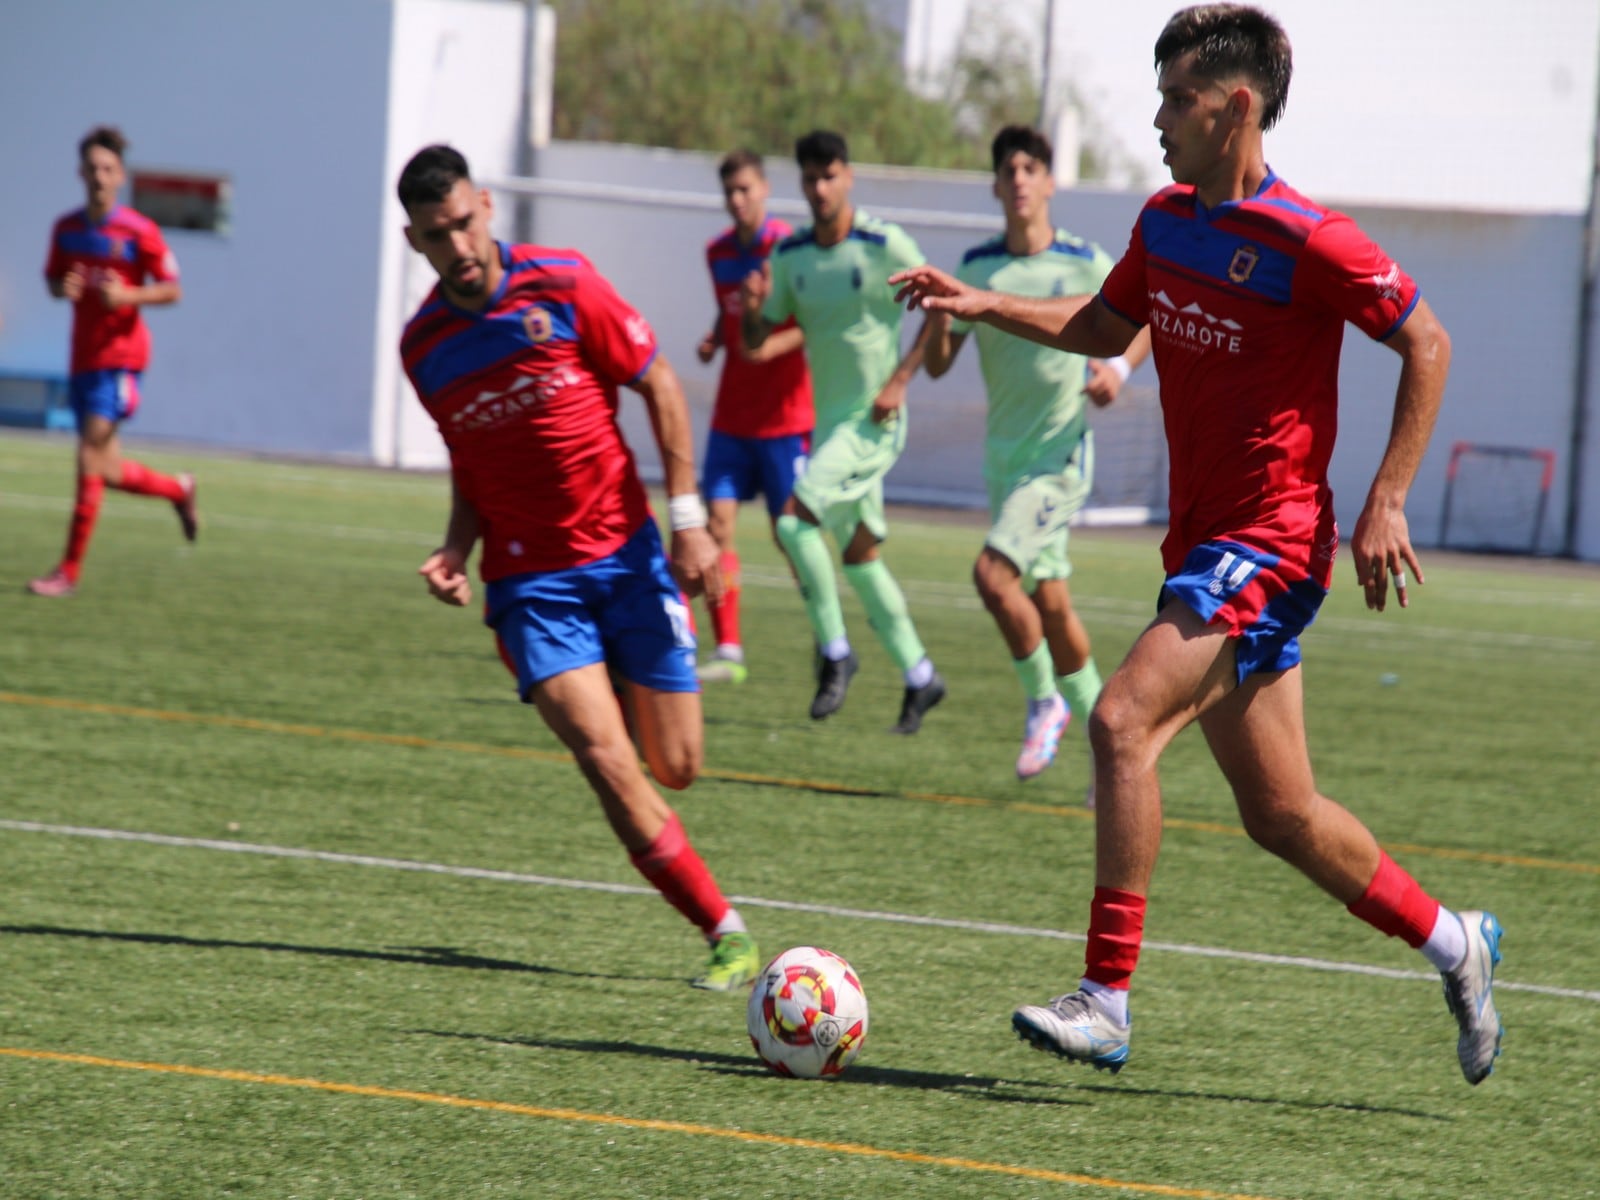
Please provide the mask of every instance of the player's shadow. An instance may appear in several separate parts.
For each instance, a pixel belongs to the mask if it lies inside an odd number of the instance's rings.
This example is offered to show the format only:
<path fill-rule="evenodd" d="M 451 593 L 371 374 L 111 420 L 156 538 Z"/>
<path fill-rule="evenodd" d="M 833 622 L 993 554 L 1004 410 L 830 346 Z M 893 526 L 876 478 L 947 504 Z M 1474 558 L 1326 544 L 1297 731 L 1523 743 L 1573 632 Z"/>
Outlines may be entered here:
<path fill-rule="evenodd" d="M 235 949 L 289 953 L 320 957 L 475 970 L 500 971 L 590 979 L 635 981 L 668 980 L 660 976 L 610 974 L 580 971 L 471 954 L 446 946 L 392 946 L 377 950 L 268 941 L 201 938 L 165 933 L 95 930 L 39 925 L 0 925 L 0 935 L 57 937 L 200 949 Z"/>
<path fill-rule="evenodd" d="M 769 1070 L 752 1057 L 626 1041 L 589 1039 L 540 1038 L 420 1029 L 406 1032 L 428 1036 L 489 1042 L 494 1044 L 594 1054 L 625 1055 L 686 1062 L 714 1073 L 745 1077 L 771 1077 Z M 890 1086 L 962 1094 L 997 1102 L 1039 1104 L 1086 1105 L 1092 1101 L 1050 1095 L 1009 1094 L 999 1088 L 1034 1089 L 1057 1092 L 1065 1085 L 983 1076 L 905 1070 L 857 1063 L 842 1076 L 829 1082 L 829 1086 L 852 1085 Z"/>
<path fill-rule="evenodd" d="M 1001 1103 L 1091 1106 L 1097 1101 L 1081 1097 L 1081 1093 L 1149 1097 L 1234 1104 L 1255 1104 L 1281 1108 L 1407 1117 L 1446 1123 L 1450 1118 L 1433 1113 L 1399 1107 L 1203 1091 L 1089 1083 L 1070 1078 L 1055 1082 L 1009 1079 L 991 1076 L 914 1071 L 857 1063 L 828 1086 L 847 1084 L 902 1087 L 945 1092 Z M 593 1054 L 622 1054 L 687 1062 L 714 1073 L 763 1078 L 770 1072 L 751 1057 L 625 1041 L 522 1037 L 432 1030 L 408 1030 L 415 1034 Z M 1069 1089 L 1073 1096 L 1039 1093 L 1057 1093 Z"/>

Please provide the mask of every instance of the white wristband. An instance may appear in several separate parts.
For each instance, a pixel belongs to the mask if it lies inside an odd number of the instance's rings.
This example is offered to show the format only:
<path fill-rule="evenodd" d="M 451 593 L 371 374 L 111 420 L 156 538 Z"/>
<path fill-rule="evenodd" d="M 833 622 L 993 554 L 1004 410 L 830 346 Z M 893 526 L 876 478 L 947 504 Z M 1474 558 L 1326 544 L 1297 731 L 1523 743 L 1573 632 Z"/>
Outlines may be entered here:
<path fill-rule="evenodd" d="M 675 532 L 693 528 L 704 528 L 707 523 L 707 513 L 699 495 L 694 493 L 668 496 L 669 521 L 671 530 Z"/>
<path fill-rule="evenodd" d="M 1103 361 L 1107 366 L 1117 373 L 1120 381 L 1125 382 L 1131 373 L 1132 367 L 1125 356 L 1118 355 Z"/>

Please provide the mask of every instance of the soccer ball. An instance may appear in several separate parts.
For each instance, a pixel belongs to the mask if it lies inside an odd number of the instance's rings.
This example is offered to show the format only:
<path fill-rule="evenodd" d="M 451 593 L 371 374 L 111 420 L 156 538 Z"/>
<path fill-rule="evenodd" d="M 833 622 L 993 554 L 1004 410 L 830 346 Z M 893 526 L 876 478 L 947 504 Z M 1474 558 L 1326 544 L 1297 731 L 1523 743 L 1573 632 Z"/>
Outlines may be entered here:
<path fill-rule="evenodd" d="M 747 1010 L 747 1026 L 755 1052 L 767 1066 L 780 1075 L 809 1078 L 827 1078 L 841 1075 L 862 1048 L 868 1026 L 868 1003 L 859 978 L 848 962 L 828 950 L 807 946 L 788 949 L 768 963 L 752 988 Z"/>

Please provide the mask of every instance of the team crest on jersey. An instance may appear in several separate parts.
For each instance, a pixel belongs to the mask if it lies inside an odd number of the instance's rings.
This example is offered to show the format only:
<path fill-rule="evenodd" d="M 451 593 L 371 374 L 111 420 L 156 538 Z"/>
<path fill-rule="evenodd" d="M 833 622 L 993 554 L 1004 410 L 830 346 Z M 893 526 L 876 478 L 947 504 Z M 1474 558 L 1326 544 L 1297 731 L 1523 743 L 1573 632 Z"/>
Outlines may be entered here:
<path fill-rule="evenodd" d="M 108 253 L 110 257 L 119 259 L 125 257 L 127 253 L 128 245 L 125 239 L 118 237 L 109 237 L 108 242 Z"/>
<path fill-rule="evenodd" d="M 551 339 L 554 332 L 551 314 L 541 306 L 533 305 L 523 310 L 522 322 L 526 336 L 533 344 L 543 344 Z"/>
<path fill-rule="evenodd" d="M 1260 260 L 1260 250 L 1252 245 L 1244 244 L 1236 250 L 1227 270 L 1228 279 L 1237 284 L 1244 284 L 1250 277 Z"/>
<path fill-rule="evenodd" d="M 851 283 L 853 290 L 861 290 L 863 282 L 862 272 L 859 267 L 852 268 L 851 279 Z"/>

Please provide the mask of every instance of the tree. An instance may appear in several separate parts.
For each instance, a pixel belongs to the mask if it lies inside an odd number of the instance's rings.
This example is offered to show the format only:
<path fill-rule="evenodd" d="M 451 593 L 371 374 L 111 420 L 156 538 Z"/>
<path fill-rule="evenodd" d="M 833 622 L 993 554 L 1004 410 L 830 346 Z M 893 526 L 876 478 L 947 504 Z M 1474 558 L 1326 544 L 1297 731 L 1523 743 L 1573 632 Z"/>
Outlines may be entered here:
<path fill-rule="evenodd" d="M 951 104 L 915 94 L 904 83 L 896 34 L 878 23 L 859 0 L 553 0 L 558 18 L 554 127 L 556 137 L 714 151 L 745 145 L 765 153 L 787 155 L 797 135 L 813 128 L 835 128 L 848 137 L 853 158 L 863 161 L 941 167 L 986 168 L 988 130 L 964 130 Z M 1006 119 L 1029 121 L 1035 111 L 1021 111 Z"/>

